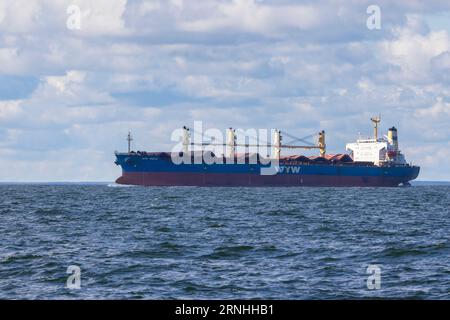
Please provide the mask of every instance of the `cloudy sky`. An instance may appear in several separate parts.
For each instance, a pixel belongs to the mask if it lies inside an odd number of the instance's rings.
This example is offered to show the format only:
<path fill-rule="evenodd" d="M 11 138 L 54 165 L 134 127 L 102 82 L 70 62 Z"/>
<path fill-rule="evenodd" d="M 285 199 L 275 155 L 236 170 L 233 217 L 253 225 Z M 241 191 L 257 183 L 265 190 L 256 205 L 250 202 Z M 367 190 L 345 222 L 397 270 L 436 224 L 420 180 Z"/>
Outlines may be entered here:
<path fill-rule="evenodd" d="M 393 125 L 399 129 L 400 146 L 408 160 L 422 166 L 421 180 L 450 180 L 450 1 L 350 0 L 188 0 L 82 0 L 0 0 L 0 181 L 111 181 L 120 175 L 120 169 L 114 165 L 114 150 L 126 150 L 126 133 L 131 130 L 135 138 L 134 149 L 154 151 L 170 150 L 173 145 L 169 138 L 174 129 L 201 119 L 205 128 L 278 128 L 298 136 L 305 136 L 322 129 L 327 131 L 328 152 L 334 153 L 344 152 L 345 143 L 354 141 L 359 134 L 371 135 L 370 116 L 382 113 L 382 131 Z M 381 8 L 381 30 L 368 30 L 367 25 L 367 7 L 374 4 Z M 80 8 L 80 29 L 74 28 L 71 4 Z"/>

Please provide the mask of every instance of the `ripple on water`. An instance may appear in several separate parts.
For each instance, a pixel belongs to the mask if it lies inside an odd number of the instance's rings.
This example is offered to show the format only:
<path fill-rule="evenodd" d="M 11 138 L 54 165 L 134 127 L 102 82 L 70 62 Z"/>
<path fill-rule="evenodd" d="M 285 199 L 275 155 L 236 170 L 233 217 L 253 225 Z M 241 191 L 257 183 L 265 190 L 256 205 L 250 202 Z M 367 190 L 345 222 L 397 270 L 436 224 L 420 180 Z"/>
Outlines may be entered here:
<path fill-rule="evenodd" d="M 0 298 L 50 298 L 113 298 L 159 299 L 178 298 L 194 299 L 269 298 L 280 299 L 395 298 L 449 299 L 450 251 L 448 236 L 450 232 L 450 188 L 445 186 L 389 189 L 376 188 L 145 188 L 111 184 L 94 186 L 72 185 L 51 186 L 41 185 L 0 185 L 0 232 L 2 239 L 0 250 Z M 79 265 L 82 271 L 82 289 L 75 293 L 64 289 L 68 265 Z M 382 269 L 382 290 L 373 292 L 366 289 L 367 269 L 368 264 L 379 264 Z"/>

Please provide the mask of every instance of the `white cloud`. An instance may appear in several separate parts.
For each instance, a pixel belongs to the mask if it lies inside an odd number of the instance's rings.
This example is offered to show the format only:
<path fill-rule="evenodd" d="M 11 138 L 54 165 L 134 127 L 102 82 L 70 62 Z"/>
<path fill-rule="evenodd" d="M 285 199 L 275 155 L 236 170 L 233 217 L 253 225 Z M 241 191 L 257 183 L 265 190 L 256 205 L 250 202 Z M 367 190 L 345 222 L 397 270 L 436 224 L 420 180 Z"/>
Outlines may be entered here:
<path fill-rule="evenodd" d="M 147 1 L 140 3 L 139 8 L 141 10 L 139 10 L 142 15 L 145 15 L 149 13 L 157 11 L 160 9 L 161 9 L 161 5 L 160 1 L 156 0 L 156 1 L 149 0 L 151 1 Z"/>
<path fill-rule="evenodd" d="M 426 108 L 421 109 L 417 109 L 414 114 L 414 115 L 423 119 L 433 119 L 434 121 L 439 120 L 439 121 L 443 121 L 447 124 L 450 124 L 450 103 L 447 103 L 442 100 L 442 98 L 438 98 L 438 100 L 433 106 Z"/>
<path fill-rule="evenodd" d="M 33 30 L 38 25 L 42 23 L 42 19 L 45 19 L 45 12 L 43 12 L 43 3 L 38 1 L 17 0 L 13 1 L 4 0 L 0 0 L 0 30 L 10 33 L 24 33 Z"/>
<path fill-rule="evenodd" d="M 20 105 L 22 101 L 21 100 L 18 100 L 14 101 L 0 101 L 0 121 L 10 120 L 16 118 L 22 113 L 22 109 Z"/>
<path fill-rule="evenodd" d="M 184 20 L 179 23 L 179 26 L 182 30 L 194 32 L 213 32 L 219 30 L 229 30 L 271 34 L 278 32 L 284 28 L 308 29 L 313 27 L 318 26 L 321 18 L 318 11 L 313 6 L 294 5 L 270 6 L 254 0 L 235 0 L 228 2 L 214 2 L 209 11 L 211 14 L 189 20 Z"/>
<path fill-rule="evenodd" d="M 85 74 L 86 73 L 73 70 L 71 70 L 64 76 L 50 76 L 46 78 L 46 83 L 51 87 L 56 89 L 61 92 L 67 92 L 69 86 L 75 83 L 82 83 L 85 78 Z"/>
<path fill-rule="evenodd" d="M 70 3 L 79 6 L 83 15 L 81 21 L 81 29 L 79 30 L 81 34 L 94 35 L 109 35 L 107 34 L 115 35 L 126 34 L 125 26 L 123 18 L 126 8 L 127 0 L 98 0 L 94 1 L 86 0 L 75 0 Z"/>
<path fill-rule="evenodd" d="M 123 17 L 126 8 L 127 0 L 98 0 L 94 1 L 84 0 L 53 0 L 39 1 L 17 0 L 13 1 L 5 0 L 0 0 L 0 31 L 10 34 L 20 34 L 24 35 L 41 31 L 55 34 L 60 34 L 68 31 L 66 21 L 71 16 L 67 12 L 67 8 L 72 5 L 78 6 L 81 13 L 81 29 L 77 31 L 76 35 L 105 35 L 122 34 L 126 32 Z"/>
<path fill-rule="evenodd" d="M 24 63 L 20 58 L 18 54 L 18 48 L 8 47 L 4 47 L 6 48 L 0 48 L 0 71 L 1 73 L 10 74 L 21 73 L 25 68 Z"/>
<path fill-rule="evenodd" d="M 450 39 L 447 31 L 437 31 L 424 35 L 418 34 L 413 32 L 409 29 L 402 29 L 398 31 L 398 35 L 396 39 L 390 41 L 386 41 L 381 44 L 381 53 L 387 62 L 400 67 L 402 72 L 401 76 L 406 80 L 414 82 L 421 82 L 424 80 L 429 80 L 431 68 L 431 60 L 450 49 Z"/>

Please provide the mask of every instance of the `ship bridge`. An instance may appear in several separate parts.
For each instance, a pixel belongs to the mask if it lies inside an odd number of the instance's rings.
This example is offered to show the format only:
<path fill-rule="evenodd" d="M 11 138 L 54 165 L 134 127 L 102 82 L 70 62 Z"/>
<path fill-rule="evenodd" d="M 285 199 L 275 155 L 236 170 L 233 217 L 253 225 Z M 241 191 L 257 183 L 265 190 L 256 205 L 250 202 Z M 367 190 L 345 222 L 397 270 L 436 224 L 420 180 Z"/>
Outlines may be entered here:
<path fill-rule="evenodd" d="M 397 130 L 394 126 L 388 130 L 388 135 L 381 138 L 378 137 L 378 125 L 381 121 L 381 117 L 370 118 L 374 125 L 374 138 L 359 139 L 354 143 L 348 143 L 346 146 L 346 150 L 351 150 L 353 161 L 358 162 L 371 162 L 376 165 L 380 165 L 389 163 L 400 164 L 407 164 L 404 156 L 398 148 L 398 141 Z"/>

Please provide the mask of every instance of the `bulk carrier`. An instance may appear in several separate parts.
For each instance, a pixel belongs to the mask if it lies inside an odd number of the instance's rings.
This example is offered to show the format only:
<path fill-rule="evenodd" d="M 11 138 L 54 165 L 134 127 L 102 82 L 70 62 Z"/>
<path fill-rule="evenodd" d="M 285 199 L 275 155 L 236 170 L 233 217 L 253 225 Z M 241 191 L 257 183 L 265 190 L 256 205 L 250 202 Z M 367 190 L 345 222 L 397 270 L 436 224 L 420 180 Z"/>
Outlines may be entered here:
<path fill-rule="evenodd" d="M 183 127 L 182 152 L 151 152 L 131 151 L 131 134 L 128 135 L 128 152 L 124 153 L 115 152 L 116 164 L 122 167 L 122 176 L 115 181 L 119 184 L 151 186 L 345 186 L 390 187 L 407 185 L 419 175 L 420 167 L 407 163 L 404 156 L 399 149 L 397 130 L 394 126 L 388 130 L 387 136 L 378 138 L 378 125 L 381 117 L 370 118 L 374 125 L 374 138 L 359 139 L 354 143 L 346 144 L 347 154 L 326 154 L 325 131 L 318 132 L 317 144 L 304 146 L 286 145 L 282 144 L 282 133 L 276 129 L 272 144 L 266 144 L 273 152 L 272 157 L 264 157 L 258 154 L 236 154 L 236 147 L 249 147 L 251 144 L 236 144 L 236 131 L 231 128 L 227 130 L 226 143 L 222 144 L 226 149 L 226 153 L 217 157 L 212 151 L 191 151 L 192 147 L 198 145 L 203 146 L 208 144 L 201 143 L 197 144 L 190 141 L 190 129 Z M 321 155 L 308 157 L 301 155 L 282 156 L 280 151 L 284 148 L 318 149 Z M 204 159 L 206 154 L 209 160 Z"/>

